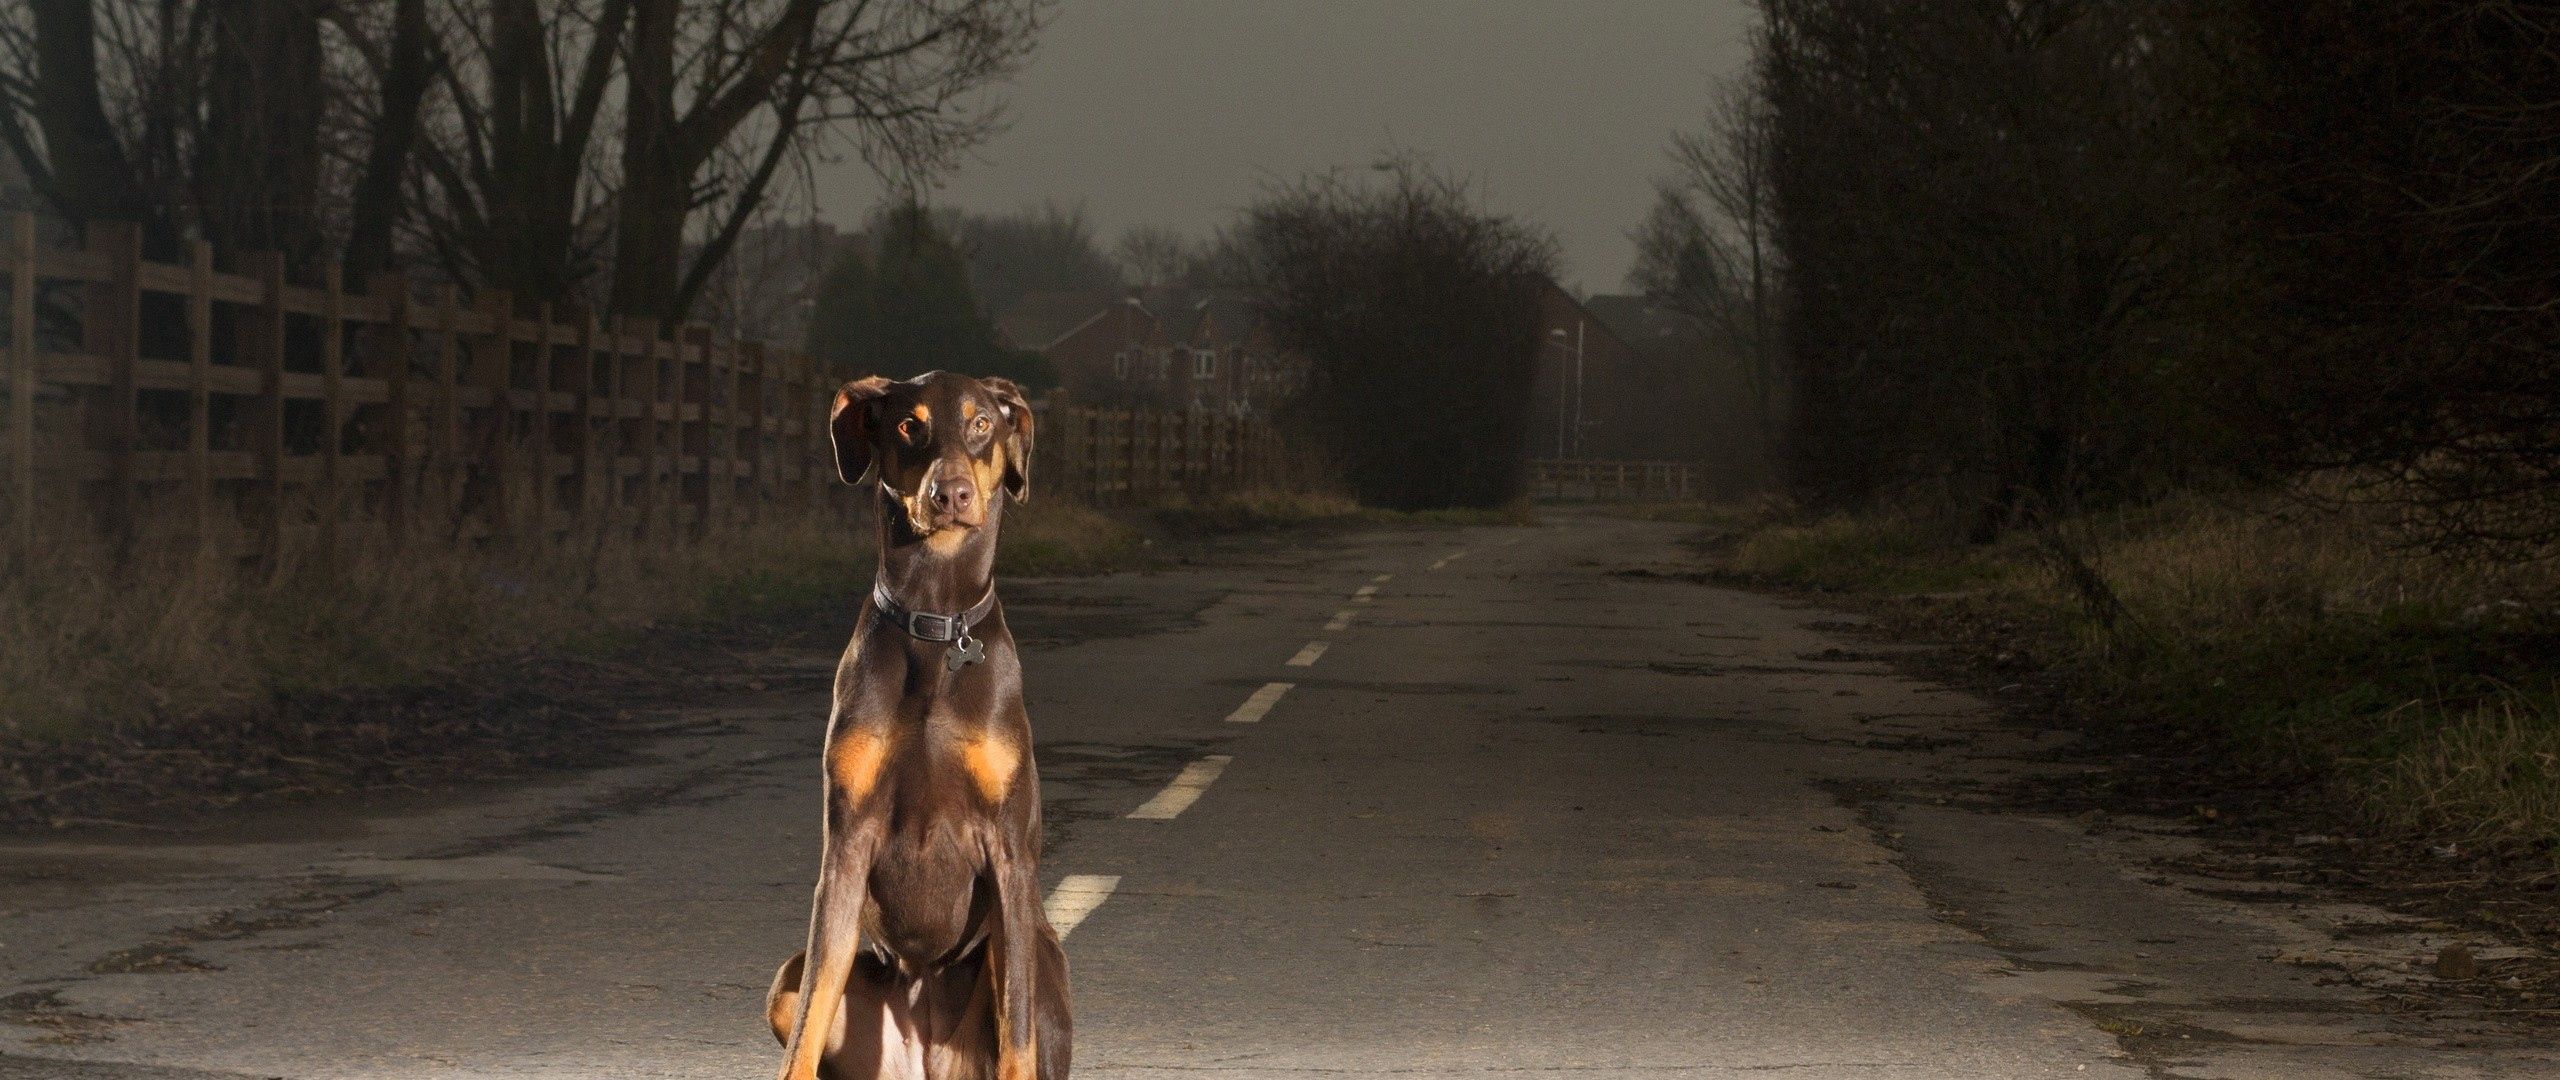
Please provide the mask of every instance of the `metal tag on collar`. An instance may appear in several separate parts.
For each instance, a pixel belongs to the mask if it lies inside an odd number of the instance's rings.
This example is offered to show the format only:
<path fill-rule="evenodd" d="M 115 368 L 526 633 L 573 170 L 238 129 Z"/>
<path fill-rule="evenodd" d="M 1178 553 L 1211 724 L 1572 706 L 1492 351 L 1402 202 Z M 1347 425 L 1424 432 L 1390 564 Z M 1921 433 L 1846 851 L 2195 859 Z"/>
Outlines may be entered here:
<path fill-rule="evenodd" d="M 982 661 L 985 656 L 984 643 L 963 630 L 946 656 L 946 667 L 948 671 L 956 673 L 965 666 Z"/>

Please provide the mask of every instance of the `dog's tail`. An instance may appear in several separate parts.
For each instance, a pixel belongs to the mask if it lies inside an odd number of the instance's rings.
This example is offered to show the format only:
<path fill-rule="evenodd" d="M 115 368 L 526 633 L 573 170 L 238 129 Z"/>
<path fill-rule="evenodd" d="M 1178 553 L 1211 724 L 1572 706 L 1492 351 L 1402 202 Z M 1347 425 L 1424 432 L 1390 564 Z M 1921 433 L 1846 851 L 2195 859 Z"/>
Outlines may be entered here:
<path fill-rule="evenodd" d="M 806 955 L 805 951 L 794 953 L 778 970 L 769 990 L 767 1002 L 767 1018 L 778 1043 L 788 1047 L 790 1028 L 798 1015 Z"/>

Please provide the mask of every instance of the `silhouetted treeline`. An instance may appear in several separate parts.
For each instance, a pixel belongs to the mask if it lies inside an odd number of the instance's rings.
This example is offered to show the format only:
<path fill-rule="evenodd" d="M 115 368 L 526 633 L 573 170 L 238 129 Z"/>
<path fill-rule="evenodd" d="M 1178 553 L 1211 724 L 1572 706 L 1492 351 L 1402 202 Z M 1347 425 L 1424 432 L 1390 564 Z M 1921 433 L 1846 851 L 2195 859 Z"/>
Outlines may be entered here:
<path fill-rule="evenodd" d="M 2046 510 L 2137 490 L 2149 480 L 2227 458 L 2210 411 L 2222 350 L 2203 340 L 2222 300 L 2210 261 L 2214 189 L 2195 169 L 2194 100 L 2175 88 L 2201 66 L 2190 44 L 2162 33 L 2161 5 L 2142 0 L 1989 4 L 1968 0 L 1770 0 L 1761 56 L 1777 243 L 1788 273 L 1783 322 L 1788 451 L 1797 488 L 1825 503 L 1923 495 L 1974 518 L 1976 531 L 1995 531 Z"/>
<path fill-rule="evenodd" d="M 1083 206 L 1045 202 L 1008 213 L 940 212 L 935 219 L 967 260 L 971 282 L 984 312 L 1002 313 L 1032 294 L 1047 292 L 1118 292 L 1125 284 L 1126 272 L 1100 245 Z"/>
<path fill-rule="evenodd" d="M 2375 495 L 2400 500 L 2434 536 L 2546 541 L 2560 522 L 2560 262 L 2552 259 L 2560 210 L 2560 14 L 2545 6 L 2438 0 L 2014 0 L 1767 0 L 1755 76 L 1709 130 L 1677 147 L 1687 174 L 1641 233 L 1652 292 L 1709 313 L 1762 310 L 1751 289 L 1776 289 L 1775 364 L 1790 482 L 1810 502 L 1834 505 L 1898 501 L 1937 506 L 1983 535 L 2180 485 L 2353 465 Z M 1736 274 L 1749 225 L 1774 239 L 1755 285 Z"/>
<path fill-rule="evenodd" d="M 2229 157 L 2244 216 L 2238 222 L 2264 269 L 2262 345 L 2273 418 L 2301 433 L 2310 463 L 2351 465 L 2360 476 L 2390 479 L 2389 492 L 2422 513 L 2433 537 L 2533 547 L 2560 539 L 2560 234 L 2560 6 L 2471 0 L 2252 3 L 2230 28 L 2238 56 L 2231 105 L 2239 132 Z"/>
<path fill-rule="evenodd" d="M 807 349 L 828 371 L 903 377 L 921 364 L 977 376 L 999 376 L 1012 379 L 1037 393 L 1057 386 L 1059 374 L 1042 354 L 1001 345 L 974 289 L 965 255 L 930 211 L 904 203 L 876 213 L 863 234 L 834 258 L 818 286 L 810 319 Z"/>
<path fill-rule="evenodd" d="M 1481 208 L 1464 185 L 1413 160 L 1394 160 L 1376 181 L 1332 172 L 1277 189 L 1251 208 L 1225 246 L 1225 260 L 1255 289 L 1282 345 L 1311 357 L 1315 369 L 1302 406 L 1355 494 L 1364 504 L 1399 509 L 1496 506 L 1523 492 L 1535 359 L 1541 344 L 1535 279 L 1554 273 L 1556 248 L 1548 237 Z"/>

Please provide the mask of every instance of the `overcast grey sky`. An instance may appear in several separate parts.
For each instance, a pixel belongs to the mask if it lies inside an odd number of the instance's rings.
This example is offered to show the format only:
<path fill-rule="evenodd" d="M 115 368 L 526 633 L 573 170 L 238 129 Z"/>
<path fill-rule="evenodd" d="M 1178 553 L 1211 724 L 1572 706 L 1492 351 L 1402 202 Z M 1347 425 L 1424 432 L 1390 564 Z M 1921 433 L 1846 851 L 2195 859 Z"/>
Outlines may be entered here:
<path fill-rule="evenodd" d="M 1490 206 L 1552 229 L 1562 243 L 1566 284 L 1593 291 L 1618 291 L 1633 256 L 1625 235 L 1646 211 L 1670 132 L 1699 125 L 1714 81 L 1742 70 L 1755 17 L 1745 0 L 1063 0 L 1029 67 L 1004 93 L 1013 123 L 942 187 L 936 202 L 973 209 L 1006 210 L 1047 197 L 1084 204 L 1108 241 L 1130 224 L 1161 224 L 1204 235 L 1231 219 L 1266 181 L 1336 165 L 1363 165 L 1392 143 L 1476 180 Z M 840 165 L 821 174 L 818 209 L 831 221 L 858 223 L 881 189 L 858 165 Z"/>

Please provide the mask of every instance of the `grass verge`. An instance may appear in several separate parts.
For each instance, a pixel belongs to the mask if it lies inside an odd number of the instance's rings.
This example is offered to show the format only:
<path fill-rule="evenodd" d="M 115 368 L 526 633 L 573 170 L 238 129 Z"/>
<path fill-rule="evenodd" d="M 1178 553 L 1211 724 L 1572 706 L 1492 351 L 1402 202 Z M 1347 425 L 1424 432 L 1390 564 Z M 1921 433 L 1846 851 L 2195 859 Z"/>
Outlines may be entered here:
<path fill-rule="evenodd" d="M 1807 520 L 1762 508 L 1699 508 L 1691 519 L 1707 525 L 1723 568 L 1752 580 L 1873 597 L 1949 636 L 1972 639 L 2006 669 L 2037 669 L 2074 703 L 2160 741 L 2195 743 L 2161 750 L 2234 770 L 2218 782 L 2256 786 L 2274 803 L 2305 796 L 2378 838 L 2546 865 L 2560 849 L 2560 593 L 2560 565 L 2499 566 L 2396 546 L 2376 515 L 2272 495 L 2233 500 L 2186 499 L 2071 522 L 2059 531 L 2123 604 L 2113 621 L 2093 618 L 2046 545 L 2021 536 L 1986 545 L 1966 544 L 1921 518 L 1886 513 Z"/>
<path fill-rule="evenodd" d="M 220 711 L 296 693 L 331 693 L 441 681 L 481 659 L 536 649 L 582 654 L 609 649 L 671 620 L 723 618 L 852 594 L 867 582 L 874 556 L 871 528 L 849 515 L 794 517 L 723 529 L 691 545 L 657 545 L 594 535 L 539 552 L 420 544 L 332 559 L 298 555 L 267 574 L 243 574 L 231 560 L 209 554 L 149 556 L 119 572 L 90 549 L 63 547 L 31 560 L 26 572 L 0 579 L 0 715 L 17 734 L 66 738 L 155 716 Z M 1139 533 L 1127 524 L 1071 502 L 1018 507 L 1008 521 L 998 572 L 1014 576 L 1092 573 L 1132 565 L 1139 557 Z"/>
<path fill-rule="evenodd" d="M 217 554 L 159 552 L 118 569 L 89 547 L 68 545 L 38 552 L 0 580 L 0 818 L 63 825 L 219 805 L 264 795 L 407 785 L 592 757 L 597 718 L 527 691 L 571 662 L 633 652 L 669 633 L 852 600 L 867 586 L 874 560 L 872 526 L 859 514 L 788 517 L 720 530 L 691 545 L 641 544 L 621 535 L 589 535 L 536 551 L 419 543 L 324 558 L 305 551 L 257 574 Z M 1094 573 L 1138 564 L 1144 557 L 1139 529 L 1074 503 L 1046 500 L 1011 512 L 997 569 L 1012 576 Z"/>

